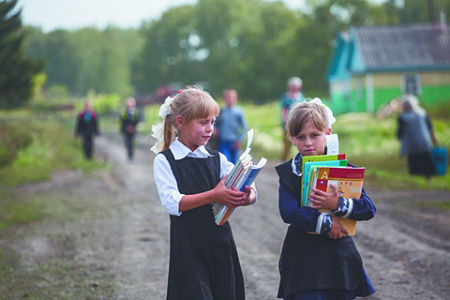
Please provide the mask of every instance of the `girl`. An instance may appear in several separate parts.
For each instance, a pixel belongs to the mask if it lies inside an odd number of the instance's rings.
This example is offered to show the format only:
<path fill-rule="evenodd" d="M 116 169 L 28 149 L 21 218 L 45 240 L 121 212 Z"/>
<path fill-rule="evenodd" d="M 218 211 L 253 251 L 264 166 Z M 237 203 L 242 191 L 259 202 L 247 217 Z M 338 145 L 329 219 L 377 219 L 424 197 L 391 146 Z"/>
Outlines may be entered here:
<path fill-rule="evenodd" d="M 340 217 L 348 217 L 355 220 L 367 220 L 373 218 L 376 210 L 372 202 L 363 189 L 360 199 L 349 199 L 338 197 L 337 188 L 332 185 L 332 193 L 327 193 L 313 188 L 309 198 L 318 208 L 331 209 L 333 213 L 321 213 L 314 207 L 299 207 L 301 192 L 301 164 L 303 156 L 321 155 L 326 154 L 325 136 L 331 133 L 331 124 L 335 122 L 330 109 L 322 105 L 321 100 L 317 98 L 309 102 L 298 103 L 290 111 L 287 123 L 287 130 L 292 142 L 297 148 L 299 153 L 292 159 L 276 167 L 279 178 L 279 208 L 282 220 L 289 225 L 284 242 L 279 263 L 281 280 L 279 286 L 278 297 L 288 300 L 336 299 L 341 300 L 353 299 L 357 296 L 366 296 L 375 292 L 371 283 L 364 271 L 361 258 L 351 237 L 344 235 L 348 232 L 338 221 Z M 317 235 L 308 233 L 314 231 Z"/>
<path fill-rule="evenodd" d="M 189 88 L 180 92 L 173 98 L 168 98 L 162 106 L 159 114 L 163 120 L 163 134 L 157 134 L 161 126 L 153 126 L 154 136 L 160 140 L 152 150 L 157 151 L 158 145 L 163 147 L 154 160 L 154 176 L 160 199 L 171 220 L 170 237 L 170 257 L 167 299 L 215 299 L 245 299 L 243 276 L 231 228 L 228 222 L 221 226 L 216 225 L 211 208 L 211 202 L 219 202 L 233 208 L 251 204 L 256 201 L 256 192 L 253 187 L 246 187 L 244 192 L 226 188 L 224 184 L 228 173 L 233 169 L 233 164 L 228 162 L 224 155 L 212 150 L 207 150 L 205 146 L 212 135 L 215 119 L 219 112 L 219 106 L 209 94 L 196 88 Z"/>

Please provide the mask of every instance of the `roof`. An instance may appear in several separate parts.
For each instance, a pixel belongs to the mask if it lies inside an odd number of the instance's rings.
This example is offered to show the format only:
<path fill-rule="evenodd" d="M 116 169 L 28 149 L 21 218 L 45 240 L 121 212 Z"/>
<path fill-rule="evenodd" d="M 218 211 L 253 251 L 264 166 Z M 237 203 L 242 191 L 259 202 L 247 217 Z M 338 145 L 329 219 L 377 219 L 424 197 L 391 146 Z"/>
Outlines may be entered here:
<path fill-rule="evenodd" d="M 347 32 L 340 32 L 335 40 L 335 46 L 328 66 L 327 75 L 328 80 L 339 80 L 350 76 L 354 73 L 399 72 L 434 70 L 450 70 L 450 29 L 428 24 L 414 24 L 412 25 L 388 26 L 373 26 L 353 27 Z"/>
<path fill-rule="evenodd" d="M 357 27 L 353 28 L 352 36 L 360 52 L 363 63 L 368 70 L 374 69 L 409 68 L 440 68 L 444 65 L 450 66 L 450 31 L 446 28 L 436 27 L 429 23 L 424 25 L 412 25 L 377 27 L 373 26 L 369 27 Z"/>

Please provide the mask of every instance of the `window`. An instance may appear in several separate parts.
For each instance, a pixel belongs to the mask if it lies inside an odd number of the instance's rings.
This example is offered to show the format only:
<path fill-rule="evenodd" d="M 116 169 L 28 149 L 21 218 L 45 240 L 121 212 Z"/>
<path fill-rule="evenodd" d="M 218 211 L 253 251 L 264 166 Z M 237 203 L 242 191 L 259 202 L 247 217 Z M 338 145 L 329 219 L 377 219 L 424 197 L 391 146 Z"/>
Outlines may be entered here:
<path fill-rule="evenodd" d="M 402 86 L 402 90 L 403 94 L 412 94 L 418 96 L 422 95 L 421 94 L 421 90 L 420 77 L 418 74 L 405 74 L 403 77 Z"/>

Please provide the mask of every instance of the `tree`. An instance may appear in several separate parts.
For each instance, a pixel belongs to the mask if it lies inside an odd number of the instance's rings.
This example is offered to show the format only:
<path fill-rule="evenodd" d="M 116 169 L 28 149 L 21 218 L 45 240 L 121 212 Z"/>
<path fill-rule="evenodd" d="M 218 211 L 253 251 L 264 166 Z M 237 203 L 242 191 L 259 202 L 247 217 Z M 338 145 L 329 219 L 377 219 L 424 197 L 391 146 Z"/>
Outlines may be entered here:
<path fill-rule="evenodd" d="M 56 30 L 49 33 L 45 36 L 45 41 L 43 49 L 43 53 L 40 53 L 41 57 L 45 58 L 47 63 L 45 71 L 48 77 L 48 86 L 57 85 L 61 85 L 66 86 L 69 91 L 75 94 L 80 85 L 80 76 L 82 61 L 80 54 L 77 48 L 78 45 L 74 39 L 72 33 L 64 30 Z"/>
<path fill-rule="evenodd" d="M 175 82 L 180 82 L 186 84 L 193 84 L 203 78 L 203 63 L 192 59 L 197 50 L 199 45 L 194 41 L 198 36 L 194 25 L 195 15 L 194 7 L 188 5 L 184 5 L 170 9 L 162 15 L 161 19 L 144 25 L 141 31 L 145 41 L 144 45 L 140 54 L 133 63 L 132 70 L 132 81 L 136 89 L 137 93 L 148 93 L 155 90 L 160 86 Z"/>
<path fill-rule="evenodd" d="M 0 108 L 14 108 L 23 106 L 33 97 L 33 77 L 43 70 L 43 62 L 34 59 L 25 57 L 23 49 L 23 42 L 25 38 L 25 32 L 23 29 L 20 16 L 22 10 L 14 11 L 17 4 L 17 0 L 6 1 L 0 1 Z"/>
<path fill-rule="evenodd" d="M 132 91 L 130 83 L 130 67 L 125 50 L 125 45 L 121 44 L 115 36 L 111 32 L 112 28 L 105 31 L 100 31 L 94 28 L 85 28 L 71 33 L 71 41 L 74 42 L 76 51 L 80 55 L 79 73 L 77 79 L 78 85 L 76 89 L 77 92 L 84 94 L 90 90 L 100 93 L 117 93 L 123 96 L 129 95 Z"/>

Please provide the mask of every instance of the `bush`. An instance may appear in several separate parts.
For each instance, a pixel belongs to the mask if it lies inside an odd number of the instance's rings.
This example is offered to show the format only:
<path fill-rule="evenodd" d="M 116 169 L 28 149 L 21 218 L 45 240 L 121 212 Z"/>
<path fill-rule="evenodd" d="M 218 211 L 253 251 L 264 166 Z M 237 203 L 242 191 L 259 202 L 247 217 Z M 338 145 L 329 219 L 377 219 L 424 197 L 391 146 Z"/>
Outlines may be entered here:
<path fill-rule="evenodd" d="M 116 94 L 101 94 L 89 93 L 88 99 L 92 100 L 94 108 L 99 114 L 105 114 L 119 111 L 125 104 L 125 100 L 120 95 Z M 77 111 L 80 111 L 84 107 L 86 99 L 83 99 L 83 101 L 79 101 L 76 106 Z"/>
<path fill-rule="evenodd" d="M 30 130 L 29 122 L 25 121 L 20 121 L 18 122 L 0 122 L 0 166 L 5 166 L 13 162 L 18 155 L 19 151 L 31 144 L 32 140 L 32 136 Z"/>
<path fill-rule="evenodd" d="M 8 159 L 8 164 L 0 167 L 0 182 L 9 186 L 14 186 L 22 183 L 43 180 L 50 178 L 51 172 L 56 169 L 79 169 L 87 171 L 106 166 L 104 163 L 93 160 L 91 161 L 86 161 L 82 154 L 80 141 L 76 139 L 63 123 L 56 121 L 30 121 L 14 123 L 14 128 L 18 127 L 29 134 L 27 143 L 14 152 L 14 158 Z M 8 157 L 13 157 L 8 148 L 6 152 Z"/>

